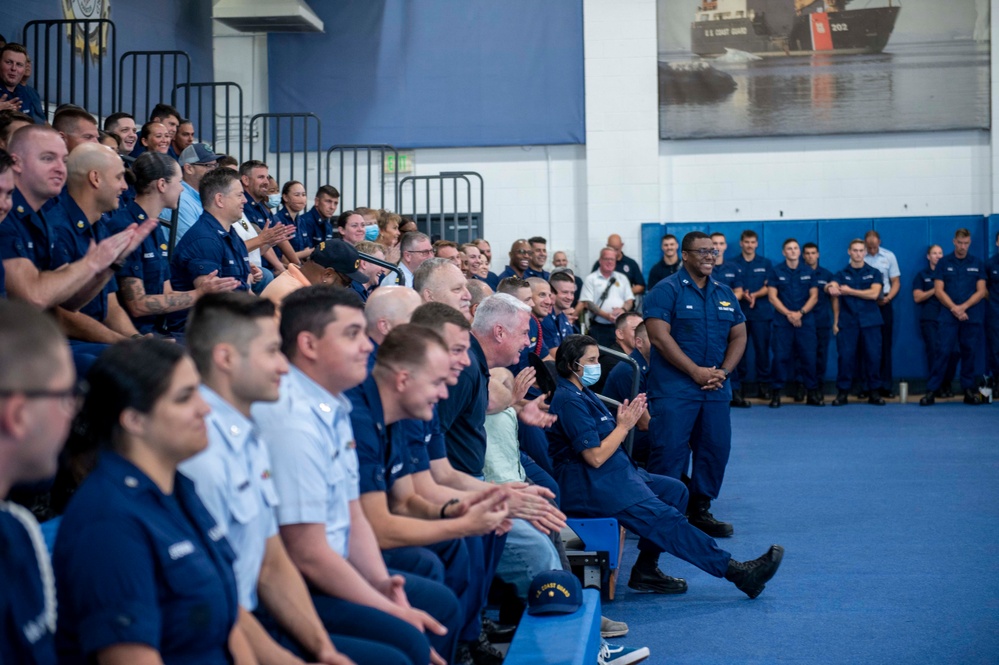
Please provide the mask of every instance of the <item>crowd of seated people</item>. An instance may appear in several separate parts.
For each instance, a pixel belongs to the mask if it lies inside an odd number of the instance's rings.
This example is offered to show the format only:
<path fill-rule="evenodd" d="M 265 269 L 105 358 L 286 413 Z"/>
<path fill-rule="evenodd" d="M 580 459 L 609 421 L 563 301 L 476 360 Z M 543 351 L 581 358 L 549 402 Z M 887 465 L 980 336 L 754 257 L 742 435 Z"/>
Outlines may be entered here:
<path fill-rule="evenodd" d="M 756 598 L 780 561 L 776 552 L 742 563 L 687 521 L 684 485 L 640 468 L 651 435 L 643 388 L 633 395 L 630 367 L 599 351 L 597 344 L 628 354 L 647 373 L 650 345 L 639 310 L 645 284 L 641 270 L 613 234 L 590 272 L 577 275 L 540 235 L 513 242 L 508 264 L 493 272 L 492 246 L 482 237 L 462 244 L 422 233 L 415 222 L 387 209 L 339 210 L 340 193 L 328 183 L 310 193 L 300 181 L 275 182 L 263 160 L 238 161 L 198 139 L 198 128 L 171 105 L 157 104 L 146 119 L 119 112 L 102 119 L 73 104 L 57 108 L 50 120 L 26 83 L 24 47 L 7 43 L 0 55 L 0 366 L 0 575 L 0 662 L 197 663 L 499 663 L 495 642 L 509 641 L 537 573 L 570 567 L 561 537 L 567 515 L 613 517 L 642 538 L 629 586 L 652 593 L 684 593 L 687 584 L 657 568 L 662 551 L 687 560 Z M 868 264 L 882 250 L 863 239 L 850 243 L 848 266 L 834 274 L 818 266 L 818 247 L 789 239 L 778 267 L 755 255 L 755 237 L 745 234 L 741 261 L 725 262 L 724 236 L 715 235 L 716 277 L 732 287 L 746 310 L 772 309 L 755 350 L 756 375 L 776 407 L 784 384 L 801 382 L 818 405 L 829 328 L 840 346 L 839 404 L 861 370 L 878 404 L 884 300 L 897 294 L 896 276 Z M 931 246 L 928 269 L 914 284 L 936 394 L 947 394 L 961 346 L 962 387 L 983 372 L 986 318 L 995 361 L 996 307 L 985 314 L 986 285 L 994 299 L 999 268 L 968 256 L 969 234 L 959 231 L 950 256 Z M 662 280 L 682 269 L 675 244 L 664 238 L 664 261 L 652 270 Z M 646 656 L 641 649 L 614 649 L 601 662 L 631 663 Z M 603 617 L 601 636 L 622 637 L 628 626 Z M 50 558 L 35 518 L 57 532 Z M 614 415 L 596 396 L 597 391 L 623 404 Z M 760 379 L 773 347 L 773 385 Z M 491 598 L 501 606 L 498 622 L 484 612 Z M 632 429 L 637 434 L 631 452 L 621 446 Z"/>

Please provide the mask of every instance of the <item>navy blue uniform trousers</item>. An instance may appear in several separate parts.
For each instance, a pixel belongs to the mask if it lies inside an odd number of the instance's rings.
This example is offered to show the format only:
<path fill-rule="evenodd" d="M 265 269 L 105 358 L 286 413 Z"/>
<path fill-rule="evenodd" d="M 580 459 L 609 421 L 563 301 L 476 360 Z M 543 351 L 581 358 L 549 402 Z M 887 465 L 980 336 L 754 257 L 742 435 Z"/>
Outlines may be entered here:
<path fill-rule="evenodd" d="M 774 366 L 774 375 L 773 388 L 780 390 L 794 375 L 796 358 L 802 381 L 808 391 L 817 388 L 816 373 L 816 351 L 817 341 L 816 330 L 814 326 L 795 327 L 789 324 L 775 324 L 773 332 Z"/>
<path fill-rule="evenodd" d="M 713 539 L 690 525 L 685 515 L 688 499 L 688 491 L 680 481 L 665 476 L 650 474 L 640 468 L 635 471 L 657 498 L 648 498 L 613 515 L 625 528 L 640 536 L 638 547 L 640 551 L 666 552 L 686 561 L 717 577 L 724 576 L 731 557 L 729 553 L 719 548 Z"/>
<path fill-rule="evenodd" d="M 941 352 L 935 362 L 927 386 L 928 390 L 938 391 L 943 384 L 948 361 L 948 353 L 952 353 L 955 346 L 959 346 L 960 358 L 960 380 L 962 389 L 966 390 L 974 387 L 977 377 L 984 374 L 985 365 L 984 348 L 984 327 L 981 322 L 959 321 L 948 312 L 942 312 L 938 328 Z"/>
<path fill-rule="evenodd" d="M 881 326 L 870 326 L 862 328 L 853 326 L 840 327 L 836 337 L 838 356 L 837 389 L 841 392 L 848 392 L 852 385 L 855 370 L 858 366 L 858 349 L 862 347 L 863 361 L 859 366 L 861 372 L 872 390 L 881 385 L 880 381 L 881 353 Z"/>
<path fill-rule="evenodd" d="M 746 320 L 747 340 L 747 349 L 738 365 L 738 370 L 741 381 L 747 381 L 751 375 L 749 358 L 751 349 L 753 360 L 752 365 L 756 368 L 755 380 L 761 384 L 769 384 L 771 379 L 771 338 L 772 320 Z"/>
<path fill-rule="evenodd" d="M 679 480 L 688 468 L 688 462 L 692 461 L 690 477 L 690 492 L 714 499 L 718 497 L 731 449 L 731 433 L 730 406 L 728 401 L 699 401 L 668 398 L 657 398 L 650 401 L 649 408 L 651 417 L 650 431 L 656 434 L 650 437 L 650 446 L 647 468 L 650 473 L 662 475 Z"/>

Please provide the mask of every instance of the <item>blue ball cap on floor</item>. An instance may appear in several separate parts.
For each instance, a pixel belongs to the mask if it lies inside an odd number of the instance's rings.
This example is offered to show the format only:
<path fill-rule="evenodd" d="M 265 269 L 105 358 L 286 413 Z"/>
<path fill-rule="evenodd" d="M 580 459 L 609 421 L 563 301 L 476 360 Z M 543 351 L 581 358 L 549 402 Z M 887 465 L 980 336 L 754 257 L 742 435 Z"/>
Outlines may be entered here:
<path fill-rule="evenodd" d="M 559 570 L 553 570 L 540 573 L 532 581 L 528 594 L 528 614 L 533 615 L 572 613 L 581 607 L 583 601 L 582 596 L 582 588 L 578 579 L 570 572 Z"/>

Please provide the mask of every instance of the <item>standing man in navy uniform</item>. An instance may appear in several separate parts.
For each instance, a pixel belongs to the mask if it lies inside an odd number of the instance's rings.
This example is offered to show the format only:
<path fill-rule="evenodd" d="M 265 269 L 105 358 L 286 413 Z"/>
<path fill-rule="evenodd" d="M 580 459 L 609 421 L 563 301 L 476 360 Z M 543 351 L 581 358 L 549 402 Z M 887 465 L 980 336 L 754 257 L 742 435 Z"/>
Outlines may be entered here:
<path fill-rule="evenodd" d="M 661 244 L 662 260 L 658 261 L 650 270 L 648 284 L 649 291 L 656 286 L 659 282 L 677 272 L 681 264 L 678 254 L 679 244 L 674 234 L 665 234 L 661 240 Z"/>
<path fill-rule="evenodd" d="M 649 292 L 645 304 L 646 327 L 652 348 L 648 378 L 648 391 L 651 417 L 650 430 L 657 434 L 650 442 L 648 471 L 680 479 L 693 452 L 693 467 L 690 474 L 688 521 L 714 538 L 733 535 L 732 525 L 715 519 L 709 510 L 711 501 L 719 495 L 731 447 L 730 399 L 732 390 L 727 378 L 741 358 L 746 346 L 745 318 L 732 290 L 711 277 L 717 253 L 709 236 L 697 231 L 686 234 L 682 243 L 682 269 Z"/>
<path fill-rule="evenodd" d="M 971 405 L 981 404 L 975 388 L 976 379 L 983 374 L 985 369 L 984 346 L 985 298 L 987 293 L 985 264 L 982 260 L 970 254 L 971 234 L 966 228 L 957 229 L 953 241 L 955 251 L 941 259 L 934 277 L 935 293 L 943 308 L 939 315 L 940 353 L 935 362 L 927 386 L 927 393 L 920 401 L 921 407 L 934 404 L 935 391 L 941 387 L 946 370 L 948 360 L 947 355 L 955 345 L 959 343 L 961 358 L 961 386 L 964 392 L 964 403 Z"/>
<path fill-rule="evenodd" d="M 988 299 L 988 335 L 990 359 L 989 363 L 994 382 L 999 375 L 999 250 L 987 263 Z M 997 233 L 995 241 L 997 249 L 999 249 L 999 233 Z"/>
<path fill-rule="evenodd" d="M 14 484 L 38 481 L 55 474 L 59 455 L 76 411 L 75 374 L 66 339 L 51 320 L 28 304 L 0 299 L 0 364 L 4 369 L 0 379 L 0 662 L 27 665 L 48 665 L 56 663 L 54 636 L 56 621 L 55 593 L 50 562 L 37 521 L 27 509 L 4 500 Z"/>
<path fill-rule="evenodd" d="M 919 316 L 920 333 L 923 340 L 926 359 L 926 368 L 927 378 L 932 372 L 936 359 L 941 352 L 939 334 L 939 316 L 941 308 L 940 302 L 936 297 L 934 280 L 937 266 L 943 255 L 942 246 L 933 244 L 929 247 L 927 253 L 928 267 L 918 272 L 913 281 L 913 297 Z M 936 396 L 949 398 L 954 396 L 951 387 L 960 355 L 952 348 L 948 353 L 948 363 L 941 387 L 937 391 Z"/>
<path fill-rule="evenodd" d="M 816 336 L 813 310 L 818 302 L 818 291 L 814 270 L 800 262 L 800 247 L 796 239 L 790 238 L 783 243 L 784 262 L 773 267 L 773 278 L 770 284 L 768 297 L 778 316 L 774 320 L 775 373 L 770 408 L 780 408 L 780 392 L 786 382 L 793 377 L 796 365 L 801 368 L 804 384 L 808 392 L 807 405 L 823 407 L 824 403 L 817 389 L 816 370 Z"/>
<path fill-rule="evenodd" d="M 894 398 L 893 385 L 892 353 L 893 335 L 893 302 L 900 290 L 900 271 L 897 259 L 894 253 L 881 247 L 880 236 L 878 232 L 872 229 L 867 232 L 864 239 L 866 251 L 864 259 L 867 264 L 879 270 L 882 275 L 882 290 L 877 304 L 881 310 L 883 322 L 881 348 L 881 365 L 879 373 L 880 384 L 871 384 L 867 386 L 871 393 L 879 392 L 882 397 Z"/>
<path fill-rule="evenodd" d="M 834 279 L 831 271 L 819 265 L 820 254 L 817 244 L 809 242 L 804 245 L 802 257 L 804 261 L 815 273 L 815 281 L 818 288 L 818 301 L 813 309 L 816 332 L 816 377 L 820 399 L 823 393 L 823 383 L 825 378 L 827 366 L 829 345 L 832 338 L 832 308 L 829 293 L 825 290 L 828 283 Z"/>
<path fill-rule="evenodd" d="M 833 332 L 837 340 L 838 362 L 837 385 L 838 395 L 832 404 L 837 407 L 847 404 L 849 392 L 857 365 L 858 351 L 863 350 L 863 361 L 861 365 L 870 386 L 880 385 L 882 315 L 877 303 L 883 286 L 881 272 L 864 262 L 865 250 L 864 241 L 858 238 L 851 241 L 848 250 L 850 261 L 826 287 L 827 292 L 836 298 L 832 301 L 833 311 Z M 885 405 L 884 400 L 877 390 L 871 390 L 868 400 L 873 405 Z"/>
<path fill-rule="evenodd" d="M 766 400 L 770 399 L 771 362 L 770 357 L 773 308 L 769 300 L 768 281 L 771 277 L 772 265 L 769 260 L 757 254 L 758 237 L 755 231 L 743 230 L 740 239 L 741 254 L 732 260 L 742 272 L 744 291 L 740 299 L 743 303 L 746 320 L 747 340 L 752 347 L 753 364 L 755 368 L 755 377 L 759 385 L 759 397 Z M 750 375 L 749 353 L 742 357 L 738 370 L 742 380 Z"/>
<path fill-rule="evenodd" d="M 727 241 L 723 233 L 715 232 L 710 235 L 714 248 L 719 251 L 715 261 L 715 266 L 712 273 L 712 279 L 717 281 L 732 289 L 737 301 L 742 299 L 744 289 L 742 271 L 736 264 L 729 260 L 725 260 L 725 254 L 727 250 Z M 737 366 L 729 376 L 732 392 L 732 398 L 729 406 L 740 408 L 750 408 L 751 404 L 744 397 L 742 390 L 740 373 Z M 677 266 L 680 261 L 677 257 Z"/>

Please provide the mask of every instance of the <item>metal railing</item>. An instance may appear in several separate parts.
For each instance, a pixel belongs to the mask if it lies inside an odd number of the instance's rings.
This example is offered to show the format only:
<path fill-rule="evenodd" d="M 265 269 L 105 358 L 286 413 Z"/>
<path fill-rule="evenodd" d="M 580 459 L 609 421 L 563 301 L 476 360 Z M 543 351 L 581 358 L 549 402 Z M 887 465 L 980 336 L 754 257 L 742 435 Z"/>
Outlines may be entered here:
<path fill-rule="evenodd" d="M 363 179 L 366 183 L 366 196 L 363 206 L 376 209 L 386 209 L 386 197 L 385 190 L 386 182 L 385 157 L 387 153 L 393 155 L 396 164 L 398 164 L 398 150 L 392 146 L 384 144 L 373 144 L 369 145 L 358 144 L 354 145 L 334 145 L 326 152 L 326 184 L 340 183 L 336 186 L 341 196 L 341 209 L 346 210 L 353 209 L 361 205 L 358 193 L 359 184 Z M 399 211 L 399 175 L 396 169 L 391 175 L 393 176 L 391 210 Z M 334 182 L 333 175 L 334 152 L 339 154 L 339 180 Z M 376 180 L 379 192 L 377 206 L 373 194 L 373 184 Z M 376 171 L 372 158 L 376 153 L 379 157 Z M 348 198 L 347 185 L 352 185 L 352 195 Z M 361 153 L 365 156 L 363 163 L 358 160 Z M 378 174 L 376 178 L 372 178 L 374 173 Z M 348 181 L 348 171 L 351 175 Z M 352 160 L 347 157 L 352 155 Z"/>
<path fill-rule="evenodd" d="M 387 269 L 397 274 L 399 284 L 404 284 L 405 280 L 402 270 L 396 265 L 385 261 L 364 253 L 358 252 L 359 257 L 360 259 Z"/>
<path fill-rule="evenodd" d="M 315 154 L 317 181 L 322 158 L 321 120 L 314 113 L 259 113 L 250 118 L 249 129 L 251 136 L 255 134 L 255 126 L 258 120 L 263 120 L 262 129 L 259 133 L 263 146 L 262 161 L 267 162 L 267 155 L 272 152 L 278 157 L 275 164 L 269 164 L 271 174 L 281 186 L 287 180 L 296 180 L 296 163 L 300 163 L 301 181 L 307 192 L 316 191 L 318 184 L 310 190 L 309 161 L 310 152 Z M 282 153 L 287 154 L 291 172 L 287 178 L 282 177 Z M 310 150 L 310 124 L 314 124 L 314 149 Z M 249 159 L 255 159 L 255 141 L 250 141 Z M 296 123 L 301 120 L 301 133 L 296 135 Z M 302 150 L 298 149 L 295 137 L 301 137 Z M 273 150 L 269 141 L 272 135 L 274 139 Z M 289 150 L 281 150 L 284 145 L 283 137 Z"/>
<path fill-rule="evenodd" d="M 598 346 L 599 354 L 606 354 L 618 358 L 620 362 L 625 362 L 631 365 L 632 371 L 632 385 L 629 399 L 633 399 L 637 396 L 640 385 L 641 370 L 637 361 L 626 354 L 617 350 L 603 346 Z M 622 445 L 629 456 L 631 456 L 633 447 L 633 442 L 635 434 L 635 428 L 631 428 L 625 440 Z M 606 404 L 616 408 L 621 403 L 603 395 L 598 395 L 599 399 Z"/>
<path fill-rule="evenodd" d="M 177 85 L 190 82 L 191 57 L 184 51 L 172 50 L 152 51 L 129 51 L 123 54 L 119 61 L 118 97 L 116 111 L 131 113 L 140 126 L 149 118 L 152 110 L 157 104 L 172 100 L 172 94 Z M 144 78 L 138 75 L 144 63 Z M 126 87 L 130 88 L 131 95 L 126 97 Z M 182 113 L 185 118 L 189 117 L 186 109 Z M 140 99 L 144 105 L 139 105 Z"/>
<path fill-rule="evenodd" d="M 22 31 L 22 42 L 32 56 L 34 80 L 41 81 L 40 95 L 46 105 L 57 107 L 66 103 L 76 104 L 101 118 L 112 113 L 117 82 L 116 27 L 110 19 L 36 20 L 27 22 Z M 105 66 L 105 55 L 109 55 L 110 67 Z M 105 79 L 110 68 L 110 82 Z"/>
<path fill-rule="evenodd" d="M 407 176 L 400 181 L 398 191 L 399 213 L 414 220 L 420 230 L 430 236 L 450 240 L 460 244 L 483 236 L 484 182 L 481 175 L 476 172 L 462 171 L 458 172 L 443 172 L 437 175 L 417 176 Z M 479 183 L 479 203 L 477 211 L 473 205 L 473 188 L 469 176 L 477 178 Z M 419 193 L 419 182 L 423 185 L 424 195 L 421 207 Z M 411 189 L 411 196 L 407 197 L 404 190 L 408 184 Z M 436 191 L 438 207 L 433 206 Z M 452 205 L 447 205 L 448 199 Z"/>
<path fill-rule="evenodd" d="M 238 161 L 243 162 L 244 147 L 243 92 L 241 86 L 234 82 L 190 82 L 177 84 L 171 92 L 171 103 L 179 109 L 183 107 L 185 115 L 194 123 L 199 141 L 212 144 L 217 153 L 237 156 L 233 148 L 238 152 Z M 178 105 L 182 96 L 183 106 Z M 234 107 L 237 112 L 233 116 Z M 220 94 L 222 98 L 221 104 L 219 98 Z"/>

